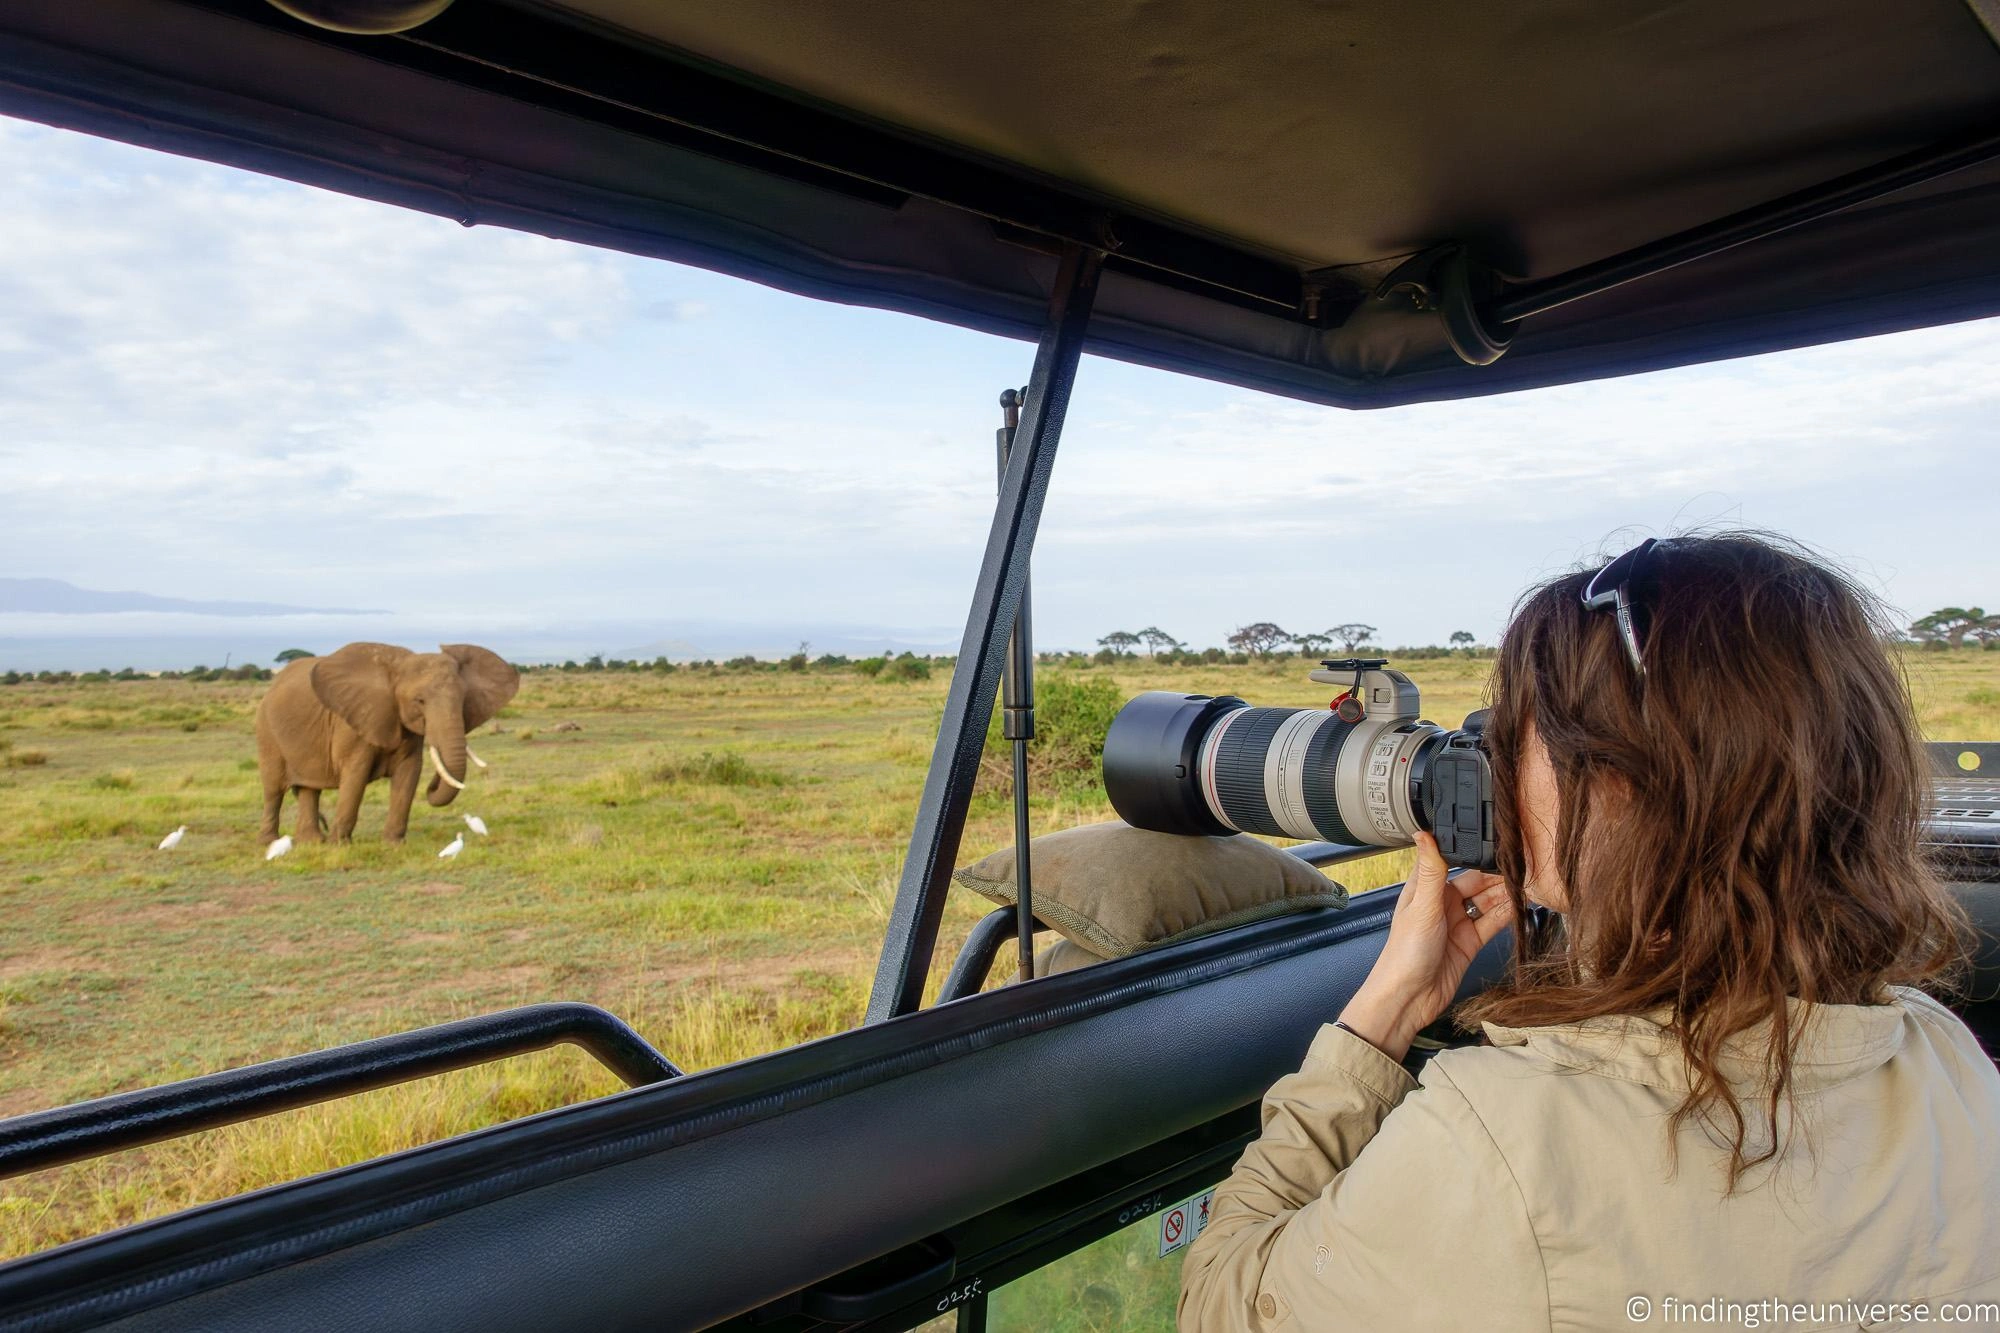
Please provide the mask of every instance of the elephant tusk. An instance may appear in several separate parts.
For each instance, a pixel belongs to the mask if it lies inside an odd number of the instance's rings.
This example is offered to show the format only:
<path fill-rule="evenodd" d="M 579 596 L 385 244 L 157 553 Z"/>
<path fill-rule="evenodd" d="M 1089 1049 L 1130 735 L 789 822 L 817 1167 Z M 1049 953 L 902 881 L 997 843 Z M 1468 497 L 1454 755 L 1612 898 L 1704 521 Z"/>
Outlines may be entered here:
<path fill-rule="evenodd" d="M 489 767 L 486 761 L 482 759 L 467 746 L 467 754 L 472 763 L 481 769 L 485 769 Z"/>
<path fill-rule="evenodd" d="M 465 784 L 451 776 L 444 766 L 440 755 L 435 746 L 427 747 L 429 755 L 435 767 L 439 778 L 454 789 L 463 790 Z"/>

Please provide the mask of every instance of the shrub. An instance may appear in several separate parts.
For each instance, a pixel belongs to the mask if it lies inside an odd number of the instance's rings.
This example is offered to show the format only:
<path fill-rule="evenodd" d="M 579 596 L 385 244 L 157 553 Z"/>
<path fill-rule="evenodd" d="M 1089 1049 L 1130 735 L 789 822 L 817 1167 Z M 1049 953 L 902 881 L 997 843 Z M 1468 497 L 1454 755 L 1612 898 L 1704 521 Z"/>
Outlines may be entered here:
<path fill-rule="evenodd" d="M 756 766 L 739 754 L 726 751 L 719 753 L 704 752 L 693 758 L 660 760 L 646 769 L 643 774 L 649 781 L 668 784 L 685 782 L 725 786 L 780 786 L 787 780 L 783 774 Z"/>
<path fill-rule="evenodd" d="M 932 674 L 929 662 L 909 652 L 905 652 L 884 666 L 879 675 L 878 679 L 898 681 L 928 680 Z"/>
<path fill-rule="evenodd" d="M 853 664 L 855 670 L 864 676 L 875 677 L 879 675 L 887 664 L 887 658 L 878 656 L 861 659 Z"/>
<path fill-rule="evenodd" d="M 850 660 L 843 655 L 827 653 L 815 659 L 813 665 L 822 668 L 836 668 L 850 665 Z"/>
<path fill-rule="evenodd" d="M 49 755 L 44 751 L 33 749 L 10 749 L 0 755 L 0 767 L 10 768 L 27 768 L 45 766 L 49 761 Z"/>
<path fill-rule="evenodd" d="M 1100 783 L 1104 738 L 1114 717 L 1125 702 L 1124 690 L 1109 676 L 1050 674 L 1036 680 L 1036 734 L 1029 747 L 1031 781 L 1063 788 L 1092 787 Z M 988 729 L 979 785 L 981 791 L 1004 790 L 1011 781 L 1011 745 L 1002 736 L 1000 711 L 997 707 Z"/>

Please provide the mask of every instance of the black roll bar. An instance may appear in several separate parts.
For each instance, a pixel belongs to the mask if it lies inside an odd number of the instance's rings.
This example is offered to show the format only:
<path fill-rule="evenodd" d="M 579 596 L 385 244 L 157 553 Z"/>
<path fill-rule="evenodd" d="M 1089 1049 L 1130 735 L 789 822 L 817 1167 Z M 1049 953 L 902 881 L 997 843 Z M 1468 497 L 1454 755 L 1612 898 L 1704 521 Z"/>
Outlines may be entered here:
<path fill-rule="evenodd" d="M 1048 926 L 1037 917 L 1030 926 L 1021 926 L 1017 908 L 1001 906 L 983 916 L 974 926 L 961 948 L 942 986 L 937 1003 L 943 1003 L 964 998 L 978 992 L 989 977 L 993 963 L 1002 947 L 1022 929 L 1035 933 L 1047 930 Z"/>
<path fill-rule="evenodd" d="M 0 1177 L 53 1167 L 566 1043 L 582 1047 L 633 1087 L 678 1077 L 682 1072 L 616 1016 L 597 1006 L 580 1003 L 543 1003 L 513 1009 L 0 1120 Z"/>
<path fill-rule="evenodd" d="M 1027 582 L 1030 559 L 1104 259 L 1103 252 L 1071 244 L 1063 251 L 1051 293 L 1048 320 L 1038 348 L 956 663 L 867 1010 L 867 1022 L 878 1022 L 919 1009 L 947 892 L 1010 639 Z"/>

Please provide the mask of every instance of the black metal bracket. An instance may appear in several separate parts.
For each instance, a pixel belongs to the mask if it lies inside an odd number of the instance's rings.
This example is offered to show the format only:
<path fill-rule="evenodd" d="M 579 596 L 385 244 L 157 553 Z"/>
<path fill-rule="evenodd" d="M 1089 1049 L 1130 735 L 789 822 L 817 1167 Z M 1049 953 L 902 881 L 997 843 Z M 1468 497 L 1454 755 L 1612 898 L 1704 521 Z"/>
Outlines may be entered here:
<path fill-rule="evenodd" d="M 947 698 L 867 1012 L 867 1021 L 877 1022 L 919 1009 L 967 810 L 1016 617 L 1027 586 L 1030 558 L 1104 260 L 1103 252 L 1071 245 L 1061 257 L 1051 295 L 1048 321 L 1038 348 Z"/>
<path fill-rule="evenodd" d="M 566 1043 L 588 1051 L 631 1086 L 658 1083 L 682 1072 L 614 1014 L 582 1002 L 532 1005 L 0 1120 L 0 1177 L 57 1166 Z"/>
<path fill-rule="evenodd" d="M 1467 364 L 1486 365 L 1498 360 L 1510 345 L 1515 326 L 1486 317 L 1478 301 L 1499 285 L 1490 273 L 1474 261 L 1461 243 L 1449 242 L 1425 250 L 1402 263 L 1381 281 L 1372 296 L 1377 301 L 1409 300 L 1416 310 L 1439 315 L 1451 349 Z"/>

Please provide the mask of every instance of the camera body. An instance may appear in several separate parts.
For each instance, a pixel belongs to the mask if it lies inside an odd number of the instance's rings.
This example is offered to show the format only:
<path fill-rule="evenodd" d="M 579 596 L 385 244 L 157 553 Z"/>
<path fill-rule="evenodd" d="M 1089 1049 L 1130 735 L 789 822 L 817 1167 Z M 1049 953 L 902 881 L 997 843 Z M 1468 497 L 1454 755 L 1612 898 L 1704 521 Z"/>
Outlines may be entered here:
<path fill-rule="evenodd" d="M 1408 677 L 1375 657 L 1327 660 L 1311 679 L 1348 688 L 1328 709 L 1259 708 L 1237 697 L 1148 692 L 1131 700 L 1113 721 L 1104 748 L 1104 786 L 1119 816 L 1135 827 L 1180 834 L 1256 833 L 1387 849 L 1411 845 L 1418 830 L 1432 833 L 1447 863 L 1490 870 L 1496 867 L 1491 764 L 1484 737 L 1487 710 L 1470 714 L 1462 727 L 1451 731 L 1421 719 L 1419 690 Z"/>

